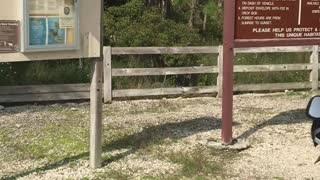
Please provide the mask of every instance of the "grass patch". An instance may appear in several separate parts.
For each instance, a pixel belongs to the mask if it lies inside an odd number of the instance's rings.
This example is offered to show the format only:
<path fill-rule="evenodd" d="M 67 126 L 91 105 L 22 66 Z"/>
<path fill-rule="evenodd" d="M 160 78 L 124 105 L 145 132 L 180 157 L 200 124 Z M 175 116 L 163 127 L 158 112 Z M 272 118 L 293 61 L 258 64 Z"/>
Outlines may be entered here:
<path fill-rule="evenodd" d="M 0 130 L 0 144 L 5 144 L 9 139 L 8 134 L 7 136 L 7 132 L 6 134 L 3 130 Z"/>
<path fill-rule="evenodd" d="M 145 176 L 140 179 L 145 180 L 158 180 L 158 178 L 157 177 L 149 176 Z"/>
<path fill-rule="evenodd" d="M 87 177 L 83 177 L 83 178 L 80 179 L 82 180 L 89 180 L 91 179 Z"/>
<path fill-rule="evenodd" d="M 272 179 L 277 180 L 284 180 L 284 178 L 282 177 L 275 177 Z"/>
<path fill-rule="evenodd" d="M 259 114 L 270 114 L 270 112 L 274 109 L 272 108 L 267 108 L 251 107 L 240 107 L 237 109 L 239 109 L 241 113 L 246 113 L 250 114 L 254 113 Z"/>
<path fill-rule="evenodd" d="M 121 109 L 118 107 L 113 106 L 109 105 L 105 105 L 103 108 L 103 112 L 102 110 L 103 115 L 107 117 L 109 116 L 113 116 L 117 114 L 119 112 L 121 112 Z"/>
<path fill-rule="evenodd" d="M 137 130 L 132 128 L 133 129 L 126 128 L 128 129 L 116 129 L 108 127 L 105 127 L 109 129 L 105 130 L 104 129 L 103 136 L 105 137 L 103 142 L 104 146 L 109 148 L 110 149 L 119 148 L 130 147 L 134 146 L 136 141 L 138 141 L 136 136 Z"/>
<path fill-rule="evenodd" d="M 240 155 L 235 151 L 224 151 L 213 149 L 209 149 L 204 147 L 200 147 L 188 153 L 184 152 L 184 153 L 179 152 L 175 153 L 163 154 L 161 158 L 166 159 L 173 163 L 181 165 L 181 170 L 179 173 L 165 177 L 167 179 L 180 179 L 185 177 L 188 178 L 203 180 L 201 179 L 210 179 L 214 177 L 226 178 L 232 175 L 227 173 L 225 170 L 225 165 L 231 162 Z"/>
<path fill-rule="evenodd" d="M 120 171 L 115 171 L 111 170 L 109 171 L 105 171 L 107 172 L 97 174 L 93 179 L 94 180 L 101 180 L 110 179 L 125 180 L 130 179 L 131 176 Z"/>
<path fill-rule="evenodd" d="M 156 177 L 152 176 L 145 176 L 141 179 L 151 180 L 155 179 L 178 180 L 183 179 L 208 180 L 218 178 L 222 179 L 226 179 L 233 176 L 225 169 L 227 164 L 231 163 L 234 159 L 240 156 L 237 151 L 232 151 L 211 149 L 204 147 L 199 147 L 194 149 L 189 152 L 176 152 L 166 151 L 165 146 L 161 147 L 157 144 L 153 144 L 147 148 L 139 150 L 138 155 L 141 157 L 146 156 L 144 155 L 152 156 L 156 159 L 171 162 L 171 163 L 180 165 L 181 169 L 173 174 L 164 174 Z M 170 142 L 163 142 L 163 141 L 159 144 L 164 145 Z M 170 141 L 171 144 L 175 142 Z"/>
<path fill-rule="evenodd" d="M 37 159 L 46 158 L 50 161 L 54 161 L 62 159 L 69 156 L 76 155 L 80 153 L 86 152 L 88 149 L 88 143 L 87 141 L 88 137 L 86 136 L 87 132 L 82 129 L 74 127 L 63 127 L 52 125 L 41 130 L 46 133 L 29 135 L 28 136 L 31 140 L 29 143 L 20 148 L 27 154 L 29 158 Z"/>
<path fill-rule="evenodd" d="M 291 97 L 297 97 L 303 99 L 307 98 L 311 98 L 312 97 L 312 93 L 304 91 L 288 91 L 286 94 L 286 96 Z"/>
<path fill-rule="evenodd" d="M 27 133 L 20 135 L 18 141 L 22 142 L 17 145 L 17 149 L 19 149 L 22 153 L 24 155 L 18 158 L 22 159 L 41 159 L 45 158 L 51 162 L 62 160 L 71 156 L 74 156 L 88 151 L 88 144 L 89 128 L 87 128 L 86 116 L 83 115 L 83 107 L 75 107 L 74 109 L 70 109 L 73 107 L 66 107 L 59 105 L 50 106 L 45 110 L 52 114 L 51 118 L 56 118 L 48 121 L 44 120 L 45 124 L 35 128 Z"/>
<path fill-rule="evenodd" d="M 131 106 L 130 111 L 127 113 L 131 114 L 136 115 L 134 114 L 152 113 L 157 113 L 172 112 L 179 111 L 177 110 L 181 109 L 181 105 L 177 104 L 171 103 L 168 101 L 164 99 L 159 101 L 155 103 L 150 103 L 146 106 L 145 107 L 135 106 Z"/>
<path fill-rule="evenodd" d="M 0 160 L 12 160 L 9 158 L 9 154 L 11 158 L 11 152 L 14 152 L 14 147 L 10 146 L 10 142 L 12 142 L 11 139 L 5 131 L 0 129 L 0 147 L 1 151 L 0 156 Z"/>
<path fill-rule="evenodd" d="M 31 132 L 27 134 L 22 134 L 17 137 L 10 137 L 9 135 L 5 135 L 1 134 L 0 137 L 1 138 L 0 142 L 4 147 L 1 151 L 4 156 L 2 157 L 0 154 L 0 159 L 7 161 L 19 160 L 34 159 L 46 159 L 50 162 L 58 161 L 68 157 L 77 155 L 88 151 L 88 146 L 87 137 L 86 133 L 82 130 L 78 128 L 73 128 L 68 127 L 69 131 L 67 130 L 61 130 L 61 127 L 52 126 L 49 128 L 44 128 L 41 133 L 37 132 Z"/>
<path fill-rule="evenodd" d="M 75 162 L 71 162 L 68 164 L 69 168 L 73 168 L 77 166 L 77 163 Z"/>
<path fill-rule="evenodd" d="M 77 155 L 88 151 L 88 141 L 87 143 L 88 135 L 87 130 L 79 127 L 64 126 L 54 125 L 50 125 L 40 129 L 34 129 L 33 131 L 26 133 L 22 133 L 15 137 L 11 137 L 7 134 L 0 132 L 0 142 L 3 147 L 0 154 L 7 154 L 3 158 L 7 161 L 17 160 L 32 159 L 46 159 L 51 162 L 62 160 L 71 156 Z"/>
<path fill-rule="evenodd" d="M 204 152 L 199 149 L 189 154 L 183 154 L 179 153 L 175 154 L 170 154 L 168 158 L 169 158 L 169 160 L 175 163 L 182 165 L 182 169 L 181 174 L 187 177 L 192 177 L 197 174 L 200 173 L 207 175 L 218 172 L 222 171 L 222 167 L 221 166 L 218 162 L 208 160 L 208 156 Z"/>

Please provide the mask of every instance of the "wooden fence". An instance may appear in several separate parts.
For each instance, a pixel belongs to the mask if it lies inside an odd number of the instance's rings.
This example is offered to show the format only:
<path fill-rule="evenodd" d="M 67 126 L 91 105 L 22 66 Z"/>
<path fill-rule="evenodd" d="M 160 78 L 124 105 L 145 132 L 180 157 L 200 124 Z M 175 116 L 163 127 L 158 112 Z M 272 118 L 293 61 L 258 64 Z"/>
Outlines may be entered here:
<path fill-rule="evenodd" d="M 114 47 L 104 47 L 104 102 L 111 102 L 112 98 L 125 97 L 151 96 L 172 95 L 199 94 L 204 94 L 217 93 L 220 97 L 222 93 L 222 67 L 223 63 L 222 58 L 222 46 L 208 47 L 130 47 L 126 48 Z M 310 82 L 282 83 L 254 84 L 236 84 L 233 91 L 253 91 L 274 90 L 297 89 L 308 89 L 317 90 L 319 85 L 318 76 L 319 62 L 318 58 L 319 52 L 319 46 L 293 46 L 291 47 L 273 47 L 251 48 L 241 48 L 235 49 L 235 53 L 268 53 L 301 52 L 312 52 L 310 59 L 310 63 L 290 64 L 262 65 L 238 65 L 234 66 L 234 72 L 240 72 L 244 73 L 251 72 L 264 72 L 287 71 L 300 71 L 305 70 L 310 71 Z M 49 101 L 89 99 L 89 84 L 64 84 L 62 85 L 21 86 L 5 86 L 0 87 L 0 103 L 21 102 Z M 214 73 L 218 74 L 217 82 L 217 86 L 193 87 L 179 87 L 167 88 L 145 89 L 130 89 L 112 90 L 112 77 L 127 76 L 141 76 L 164 75 L 195 74 Z M 158 68 L 112 68 L 112 56 L 129 55 L 143 55 L 145 54 L 219 54 L 217 61 L 217 66 L 176 67 Z"/>

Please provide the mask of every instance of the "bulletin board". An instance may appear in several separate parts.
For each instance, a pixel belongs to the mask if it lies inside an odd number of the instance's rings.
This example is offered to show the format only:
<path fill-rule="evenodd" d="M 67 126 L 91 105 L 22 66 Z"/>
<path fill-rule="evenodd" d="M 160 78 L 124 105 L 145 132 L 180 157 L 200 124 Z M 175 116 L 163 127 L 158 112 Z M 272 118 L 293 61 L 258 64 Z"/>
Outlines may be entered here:
<path fill-rule="evenodd" d="M 101 21 L 100 13 L 93 12 L 101 12 L 101 0 L 9 0 L 0 0 L 0 62 L 32 61 L 43 60 L 68 59 L 96 57 L 100 57 Z"/>
<path fill-rule="evenodd" d="M 50 51 L 69 50 L 73 50 L 79 48 L 79 18 L 79 0 L 25 0 L 24 3 L 23 22 L 25 25 L 24 31 L 22 36 L 22 40 L 24 43 L 22 47 L 22 52 L 35 51 Z"/>

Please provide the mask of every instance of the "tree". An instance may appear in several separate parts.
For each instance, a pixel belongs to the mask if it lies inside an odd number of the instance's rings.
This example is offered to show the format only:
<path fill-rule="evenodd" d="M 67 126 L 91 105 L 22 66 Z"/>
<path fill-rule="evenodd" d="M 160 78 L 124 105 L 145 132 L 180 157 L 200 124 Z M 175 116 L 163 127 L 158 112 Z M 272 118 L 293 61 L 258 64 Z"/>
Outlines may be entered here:
<path fill-rule="evenodd" d="M 179 21 L 183 20 L 183 22 L 188 23 L 190 29 L 195 31 L 202 36 L 203 43 L 212 45 L 220 42 L 222 30 L 222 8 L 220 0 L 173 0 L 173 8 L 176 15 L 179 15 L 177 20 Z"/>
<path fill-rule="evenodd" d="M 163 19 L 162 15 L 158 13 L 158 9 L 155 7 L 149 7 L 145 5 L 144 1 L 140 0 L 133 0 L 121 6 L 110 7 L 107 11 L 105 17 L 105 39 L 108 44 L 114 46 L 179 46 L 198 45 L 200 37 L 195 31 L 190 31 L 187 25 L 182 23 L 178 23 L 172 20 L 168 19 Z"/>

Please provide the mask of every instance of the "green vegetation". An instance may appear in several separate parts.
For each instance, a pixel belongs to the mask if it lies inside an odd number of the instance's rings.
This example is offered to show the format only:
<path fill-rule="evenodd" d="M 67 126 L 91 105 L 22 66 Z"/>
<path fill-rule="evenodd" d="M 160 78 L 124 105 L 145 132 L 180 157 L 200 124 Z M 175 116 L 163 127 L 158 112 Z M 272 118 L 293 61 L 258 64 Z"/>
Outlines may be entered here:
<path fill-rule="evenodd" d="M 2 144 L 6 142 L 8 138 L 7 136 L 7 132 L 6 134 L 3 130 L 0 130 L 0 144 Z"/>
<path fill-rule="evenodd" d="M 214 0 L 177 0 L 173 1 L 163 0 L 123 0 L 117 1 L 105 0 L 105 24 L 104 45 L 117 47 L 152 46 L 211 46 L 221 44 L 222 32 L 222 1 Z M 11 85 L 59 84 L 68 83 L 88 83 L 90 79 L 90 61 L 85 59 L 33 62 L 11 63 L 0 63 L 0 86 Z M 126 56 L 113 56 L 113 68 L 154 67 L 174 67 L 208 65 L 216 65 L 217 54 L 213 55 L 148 55 Z M 199 75 L 182 75 L 160 76 L 130 77 L 117 77 L 113 78 L 113 88 L 118 89 L 141 88 L 154 88 L 184 86 L 208 86 L 216 84 L 216 74 L 203 74 Z M 299 71 L 295 72 L 250 73 L 235 73 L 235 83 L 263 83 L 286 82 L 296 82 L 307 81 L 310 73 L 306 71 Z M 268 53 L 264 54 L 245 54 L 237 55 L 235 59 L 235 64 L 270 64 L 293 63 L 304 63 L 309 62 L 309 53 L 281 53 L 273 54 Z"/>
<path fill-rule="evenodd" d="M 111 170 L 106 172 L 100 173 L 94 178 L 92 179 L 94 180 L 98 180 L 111 179 L 124 180 L 128 180 L 130 179 L 130 175 L 124 173 L 120 171 L 115 171 Z"/>
<path fill-rule="evenodd" d="M 5 134 L 0 132 L 0 143 L 4 145 L 4 149 L 6 156 L 0 156 L 0 159 L 5 159 L 9 161 L 20 159 L 41 159 L 45 158 L 49 161 L 53 162 L 61 160 L 67 157 L 71 157 L 82 153 L 87 152 L 88 148 L 88 129 L 84 127 L 79 126 L 75 125 L 77 124 L 75 116 L 69 116 L 66 112 L 64 115 L 68 118 L 64 120 L 65 124 L 61 124 L 62 121 L 58 122 L 55 124 L 49 124 L 44 127 L 40 128 L 36 128 L 27 132 L 22 132 L 14 136 L 9 136 L 10 132 Z"/>
<path fill-rule="evenodd" d="M 274 180 L 284 180 L 286 178 L 280 177 L 274 177 Z"/>
<path fill-rule="evenodd" d="M 32 137 L 32 142 L 31 142 L 22 148 L 20 148 L 29 158 L 33 158 L 37 159 L 46 158 L 51 161 L 62 160 L 64 157 L 76 155 L 83 152 L 87 152 L 88 143 L 85 136 L 87 130 L 79 128 L 68 127 L 66 128 L 58 126 L 49 126 L 41 130 L 46 133 L 44 133 L 40 136 Z M 28 136 L 31 137 L 32 135 Z"/>
<path fill-rule="evenodd" d="M 180 179 L 181 177 L 185 177 L 197 179 L 211 179 L 214 177 L 227 178 L 233 175 L 228 173 L 225 168 L 226 165 L 230 163 L 236 158 L 240 156 L 237 151 L 219 150 L 215 149 L 202 147 L 198 147 L 191 152 L 185 153 L 172 153 L 167 155 L 167 158 L 172 162 L 182 165 L 181 171 L 178 175 L 176 175 L 175 179 Z"/>
<path fill-rule="evenodd" d="M 217 176 L 217 174 L 221 175 L 222 172 L 223 174 L 223 165 L 224 165 L 222 161 L 212 159 L 212 157 L 221 156 L 215 152 L 218 150 L 210 150 L 202 148 L 200 148 L 190 153 L 179 153 L 169 154 L 168 159 L 169 157 L 169 160 L 175 163 L 182 165 L 181 175 L 185 176 L 186 177 L 198 177 L 204 176 L 213 175 Z M 223 155 L 225 153 L 220 151 L 221 155 Z M 225 163 L 229 159 L 224 159 Z M 224 157 L 231 158 L 232 156 L 229 157 L 227 156 Z"/>
<path fill-rule="evenodd" d="M 83 60 L 75 60 L 65 61 L 60 60 L 56 61 L 31 62 L 9 63 L 0 63 L 0 85 L 22 85 L 45 84 L 65 84 L 70 83 L 89 82 L 90 64 Z"/>
<path fill-rule="evenodd" d="M 172 104 L 165 100 L 161 100 L 157 103 L 152 103 L 151 101 L 150 105 L 149 105 L 145 107 L 139 107 L 141 108 L 134 107 L 130 108 L 129 113 L 129 114 L 133 114 L 150 113 L 159 113 L 170 112 L 179 111 L 177 110 L 181 109 L 181 105 L 176 104 Z"/>

